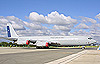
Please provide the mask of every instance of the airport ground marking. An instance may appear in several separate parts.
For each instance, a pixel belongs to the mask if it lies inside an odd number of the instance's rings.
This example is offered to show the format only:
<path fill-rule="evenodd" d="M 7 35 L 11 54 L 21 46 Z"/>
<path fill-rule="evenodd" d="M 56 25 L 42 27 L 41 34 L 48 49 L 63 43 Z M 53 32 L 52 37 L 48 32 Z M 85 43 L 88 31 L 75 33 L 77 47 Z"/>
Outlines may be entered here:
<path fill-rule="evenodd" d="M 64 64 L 68 63 L 78 57 L 82 55 L 88 51 L 86 50 L 84 50 L 75 54 L 70 55 L 60 59 L 56 60 L 46 63 L 44 64 Z"/>

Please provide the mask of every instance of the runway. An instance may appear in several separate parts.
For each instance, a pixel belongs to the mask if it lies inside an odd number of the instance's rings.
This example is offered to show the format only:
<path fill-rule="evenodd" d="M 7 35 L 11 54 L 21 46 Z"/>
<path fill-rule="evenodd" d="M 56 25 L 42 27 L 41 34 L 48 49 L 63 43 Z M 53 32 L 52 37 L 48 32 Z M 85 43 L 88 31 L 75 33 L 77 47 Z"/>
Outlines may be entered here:
<path fill-rule="evenodd" d="M 81 49 L 77 48 L 69 48 L 71 49 L 67 48 L 57 48 L 53 49 L 55 48 L 47 49 L 42 49 L 28 48 L 0 48 L 0 64 L 42 64 L 50 62 L 64 57 L 78 52 L 83 51 Z M 95 49 L 93 48 L 88 48 L 87 50 L 91 49 Z"/>

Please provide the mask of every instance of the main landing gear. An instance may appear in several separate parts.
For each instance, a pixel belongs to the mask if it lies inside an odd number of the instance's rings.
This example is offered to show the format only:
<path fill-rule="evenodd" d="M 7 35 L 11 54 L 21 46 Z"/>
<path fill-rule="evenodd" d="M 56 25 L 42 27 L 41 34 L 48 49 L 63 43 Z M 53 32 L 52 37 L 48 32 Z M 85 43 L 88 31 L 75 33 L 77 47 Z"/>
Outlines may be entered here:
<path fill-rule="evenodd" d="M 50 47 L 40 46 L 36 46 L 37 49 L 48 49 Z"/>

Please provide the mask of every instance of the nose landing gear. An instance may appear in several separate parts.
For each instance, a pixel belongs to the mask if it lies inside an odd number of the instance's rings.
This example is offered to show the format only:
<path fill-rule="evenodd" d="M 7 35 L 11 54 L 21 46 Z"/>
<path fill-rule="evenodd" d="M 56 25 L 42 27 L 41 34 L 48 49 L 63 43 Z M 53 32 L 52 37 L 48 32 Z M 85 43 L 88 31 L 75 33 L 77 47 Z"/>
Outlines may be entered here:
<path fill-rule="evenodd" d="M 85 49 L 85 45 L 84 47 L 83 45 L 81 49 Z"/>

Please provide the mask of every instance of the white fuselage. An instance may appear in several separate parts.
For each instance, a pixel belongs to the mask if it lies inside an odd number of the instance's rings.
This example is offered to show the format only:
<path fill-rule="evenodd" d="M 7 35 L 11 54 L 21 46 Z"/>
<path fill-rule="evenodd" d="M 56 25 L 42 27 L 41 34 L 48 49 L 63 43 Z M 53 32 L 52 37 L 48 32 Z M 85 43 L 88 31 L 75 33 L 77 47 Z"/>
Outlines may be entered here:
<path fill-rule="evenodd" d="M 56 43 L 60 43 L 62 45 L 85 45 L 93 43 L 97 42 L 96 41 L 92 39 L 88 39 L 88 37 L 84 36 L 33 36 L 31 37 L 18 37 L 17 43 L 20 44 L 26 44 L 26 40 L 33 40 L 40 41 L 38 40 L 50 41 Z"/>

